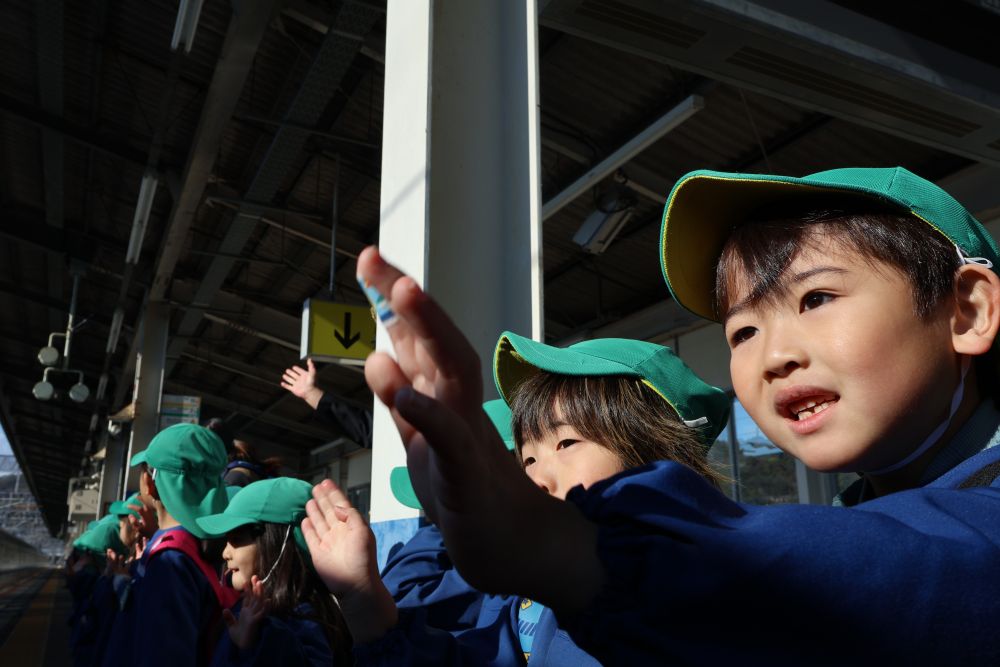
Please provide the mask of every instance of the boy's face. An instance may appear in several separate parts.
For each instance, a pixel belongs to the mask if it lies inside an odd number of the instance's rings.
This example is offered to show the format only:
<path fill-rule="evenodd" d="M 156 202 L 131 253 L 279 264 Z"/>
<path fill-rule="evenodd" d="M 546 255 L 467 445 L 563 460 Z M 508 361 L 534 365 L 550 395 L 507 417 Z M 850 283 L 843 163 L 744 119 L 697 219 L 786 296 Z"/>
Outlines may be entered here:
<path fill-rule="evenodd" d="M 731 352 L 731 371 L 735 393 L 754 420 L 774 443 L 812 468 L 824 471 L 872 471 L 895 463 L 911 452 L 948 414 L 951 398 L 959 377 L 959 360 L 952 347 L 949 310 L 946 304 L 924 320 L 914 313 L 911 288 L 903 274 L 888 265 L 874 268 L 862 256 L 827 239 L 815 238 L 791 263 L 781 278 L 787 289 L 773 301 L 750 308 L 740 307 L 747 290 L 737 289 L 724 325 Z"/>

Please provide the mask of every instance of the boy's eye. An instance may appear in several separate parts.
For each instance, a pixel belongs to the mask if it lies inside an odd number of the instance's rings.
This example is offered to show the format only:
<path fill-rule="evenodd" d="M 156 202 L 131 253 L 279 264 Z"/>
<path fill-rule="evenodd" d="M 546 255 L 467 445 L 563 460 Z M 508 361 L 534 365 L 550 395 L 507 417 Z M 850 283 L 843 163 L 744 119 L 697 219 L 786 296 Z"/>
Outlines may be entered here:
<path fill-rule="evenodd" d="M 731 346 L 734 347 L 754 336 L 757 331 L 755 327 L 743 327 L 736 330 L 730 337 Z"/>
<path fill-rule="evenodd" d="M 818 292 L 810 292 L 805 295 L 802 300 L 802 310 L 804 311 L 816 308 L 832 301 L 835 297 L 831 294 L 817 291 Z"/>
<path fill-rule="evenodd" d="M 558 443 L 556 448 L 557 450 L 566 448 L 571 446 L 579 441 L 575 439 L 563 439 Z"/>
<path fill-rule="evenodd" d="M 528 457 L 523 459 L 523 463 L 522 464 L 525 469 L 534 463 L 535 463 L 535 459 L 532 457 Z"/>

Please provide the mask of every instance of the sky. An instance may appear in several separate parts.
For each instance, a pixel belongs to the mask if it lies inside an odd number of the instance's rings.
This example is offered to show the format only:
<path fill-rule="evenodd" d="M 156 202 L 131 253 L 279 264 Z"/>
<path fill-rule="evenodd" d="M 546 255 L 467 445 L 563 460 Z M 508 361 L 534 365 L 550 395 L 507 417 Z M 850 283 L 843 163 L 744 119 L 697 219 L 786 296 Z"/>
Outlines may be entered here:
<path fill-rule="evenodd" d="M 9 442 L 5 433 L 3 430 L 2 426 L 0 426 L 0 456 L 8 455 L 12 455 L 12 451 Z"/>

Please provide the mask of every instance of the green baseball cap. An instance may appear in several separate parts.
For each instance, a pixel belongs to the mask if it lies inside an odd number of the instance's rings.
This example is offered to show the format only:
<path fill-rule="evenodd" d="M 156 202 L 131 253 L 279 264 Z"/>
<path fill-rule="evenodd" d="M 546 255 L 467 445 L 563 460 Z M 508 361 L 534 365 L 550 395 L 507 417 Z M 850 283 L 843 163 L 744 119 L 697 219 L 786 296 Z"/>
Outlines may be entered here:
<path fill-rule="evenodd" d="M 504 442 L 509 452 L 514 449 L 514 442 L 511 421 L 511 412 L 506 402 L 500 398 L 483 403 L 483 408 Z M 406 466 L 401 466 L 392 469 L 390 473 L 390 489 L 397 500 L 405 506 L 415 509 L 423 509 L 413 489 Z"/>
<path fill-rule="evenodd" d="M 900 167 L 890 168 L 842 168 L 815 173 L 800 178 L 777 175 L 747 174 L 697 170 L 684 175 L 673 188 L 665 204 L 660 239 L 661 271 L 674 299 L 692 313 L 713 321 L 720 321 L 713 305 L 716 266 L 729 233 L 756 210 L 779 201 L 840 193 L 847 195 L 871 197 L 921 219 L 956 245 L 968 256 L 988 259 L 995 268 L 1000 266 L 1000 253 L 994 240 L 981 224 L 960 204 L 940 187 Z"/>
<path fill-rule="evenodd" d="M 312 485 L 302 480 L 289 477 L 279 477 L 254 482 L 242 488 L 222 512 L 196 518 L 197 525 L 210 537 L 222 536 L 231 531 L 246 525 L 265 522 L 294 525 L 295 541 L 304 552 L 309 553 L 300 528 L 301 521 L 306 515 L 305 505 L 311 497 Z"/>
<path fill-rule="evenodd" d="M 120 554 L 124 554 L 126 549 L 119 536 L 119 521 L 117 516 L 109 514 L 96 521 L 92 522 L 86 531 L 74 541 L 73 547 L 90 551 L 103 557 L 109 548 Z"/>
<path fill-rule="evenodd" d="M 142 504 L 138 493 L 134 493 L 126 499 L 112 502 L 109 507 L 109 515 L 113 515 L 119 518 L 131 515 L 138 519 L 141 518 L 138 511 L 127 507 L 131 504 Z"/>
<path fill-rule="evenodd" d="M 494 376 L 499 393 L 510 403 L 517 387 L 532 375 L 542 371 L 557 374 L 581 377 L 622 376 L 637 378 L 652 389 L 670 405 L 687 426 L 698 429 L 699 439 L 709 447 L 727 424 L 731 401 L 725 392 L 702 381 L 670 348 L 639 340 L 609 338 L 588 340 L 563 348 L 547 345 L 510 332 L 504 332 L 499 339 L 494 357 Z"/>
<path fill-rule="evenodd" d="M 150 442 L 146 449 L 132 457 L 131 466 L 145 463 L 155 470 L 155 483 L 161 499 L 167 511 L 186 529 L 196 536 L 203 539 L 209 537 L 196 522 L 197 518 L 222 512 L 228 504 L 228 498 L 221 476 L 227 462 L 225 447 L 219 436 L 212 431 L 199 425 L 185 423 L 172 425 L 158 433 Z"/>

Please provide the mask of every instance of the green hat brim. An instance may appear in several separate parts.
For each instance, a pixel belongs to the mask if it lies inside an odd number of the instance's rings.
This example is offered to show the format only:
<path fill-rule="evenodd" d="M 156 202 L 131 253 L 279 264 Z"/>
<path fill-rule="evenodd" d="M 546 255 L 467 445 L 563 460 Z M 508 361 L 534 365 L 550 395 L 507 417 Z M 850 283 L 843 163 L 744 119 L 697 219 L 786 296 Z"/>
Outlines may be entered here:
<path fill-rule="evenodd" d="M 202 531 L 211 537 L 215 537 L 224 535 L 240 527 L 258 523 L 258 519 L 250 517 L 237 516 L 225 513 L 220 513 L 196 518 L 195 521 Z"/>
<path fill-rule="evenodd" d="M 397 501 L 409 508 L 421 510 L 422 507 L 415 493 L 410 479 L 408 473 L 408 469 L 404 466 L 392 468 L 390 475 L 390 488 Z"/>
<path fill-rule="evenodd" d="M 133 456 L 131 460 L 130 467 L 135 467 L 147 461 L 147 453 L 145 449 Z"/>
<path fill-rule="evenodd" d="M 504 332 L 499 339 L 494 356 L 494 377 L 498 392 L 509 405 L 512 401 L 514 392 L 521 383 L 541 371 L 578 377 L 591 376 L 624 375 L 638 376 L 632 368 L 619 362 L 601 359 L 590 355 L 580 353 L 568 348 L 556 348 L 510 332 Z"/>
<path fill-rule="evenodd" d="M 186 529 L 197 537 L 204 539 L 211 537 L 197 523 L 198 518 L 221 513 L 226 509 L 229 501 L 221 477 L 217 475 L 189 472 L 176 473 L 158 469 L 155 482 L 158 494 L 168 513 Z"/>
<path fill-rule="evenodd" d="M 745 174 L 699 170 L 683 176 L 673 188 L 665 204 L 660 237 L 660 258 L 662 274 L 674 299 L 687 310 L 708 320 L 721 321 L 714 307 L 716 267 L 724 245 L 733 228 L 755 211 L 770 204 L 799 197 L 803 199 L 834 194 L 871 198 L 913 214 L 968 253 L 985 257 L 998 266 L 998 256 L 996 244 L 978 221 L 945 192 L 902 168 L 878 169 L 836 169 L 799 178 L 790 176 Z"/>

